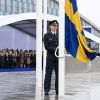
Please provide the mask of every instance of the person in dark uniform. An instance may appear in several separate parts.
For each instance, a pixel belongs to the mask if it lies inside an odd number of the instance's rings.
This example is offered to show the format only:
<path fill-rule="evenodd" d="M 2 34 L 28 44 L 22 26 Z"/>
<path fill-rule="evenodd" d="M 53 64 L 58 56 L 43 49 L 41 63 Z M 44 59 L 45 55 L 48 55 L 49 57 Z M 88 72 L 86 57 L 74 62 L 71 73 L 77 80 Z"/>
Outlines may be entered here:
<path fill-rule="evenodd" d="M 8 55 L 9 65 L 9 69 L 13 69 L 13 62 L 12 51 L 9 51 L 9 57 Z"/>
<path fill-rule="evenodd" d="M 58 36 L 57 32 L 58 26 L 58 22 L 55 20 L 51 21 L 50 21 L 49 25 L 50 29 L 50 32 L 46 33 L 44 36 L 44 45 L 46 50 L 47 50 L 46 65 L 46 71 L 44 83 L 44 87 L 45 95 L 49 95 L 49 93 L 51 86 L 51 79 L 53 67 L 55 70 L 55 91 L 57 96 L 58 94 L 58 59 L 55 55 L 55 51 L 58 45 Z"/>

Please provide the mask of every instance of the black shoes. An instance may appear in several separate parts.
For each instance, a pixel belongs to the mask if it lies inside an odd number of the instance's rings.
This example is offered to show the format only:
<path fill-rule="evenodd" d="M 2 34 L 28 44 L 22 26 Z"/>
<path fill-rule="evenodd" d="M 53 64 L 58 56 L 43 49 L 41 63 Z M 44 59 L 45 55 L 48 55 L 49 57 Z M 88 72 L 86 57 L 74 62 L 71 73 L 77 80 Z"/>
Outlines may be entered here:
<path fill-rule="evenodd" d="M 58 96 L 58 92 L 56 92 L 56 96 Z"/>
<path fill-rule="evenodd" d="M 45 95 L 48 96 L 50 94 L 47 92 L 45 92 Z"/>
<path fill-rule="evenodd" d="M 48 96 L 50 94 L 47 92 L 45 92 L 45 96 Z M 58 92 L 56 92 L 56 96 L 58 96 Z"/>

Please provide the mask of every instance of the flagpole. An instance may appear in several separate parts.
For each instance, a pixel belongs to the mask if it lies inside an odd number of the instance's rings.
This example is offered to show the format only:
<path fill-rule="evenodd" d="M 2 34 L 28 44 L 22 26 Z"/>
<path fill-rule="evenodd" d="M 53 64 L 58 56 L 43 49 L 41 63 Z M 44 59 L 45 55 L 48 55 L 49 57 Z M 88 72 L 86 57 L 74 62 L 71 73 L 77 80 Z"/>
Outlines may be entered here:
<path fill-rule="evenodd" d="M 65 41 L 65 7 L 64 9 L 65 5 L 65 0 L 59 0 L 59 56 L 60 56 L 64 55 Z M 64 97 L 65 85 L 65 57 L 61 58 L 59 58 L 59 84 L 58 82 L 59 86 L 59 95 L 60 97 Z"/>
<path fill-rule="evenodd" d="M 44 0 L 44 6 L 43 4 L 44 10 L 44 20 L 43 23 L 44 21 L 43 28 L 43 35 L 47 33 L 47 0 Z M 44 84 L 45 74 L 46 62 L 46 51 L 44 47 L 44 42 L 43 45 L 43 90 L 44 90 Z M 43 91 L 43 92 L 44 92 L 44 91 Z"/>
<path fill-rule="evenodd" d="M 42 86 L 42 0 L 36 0 L 38 2 L 36 3 L 37 5 L 36 9 L 37 7 L 36 12 L 36 89 L 40 89 L 41 92 Z"/>

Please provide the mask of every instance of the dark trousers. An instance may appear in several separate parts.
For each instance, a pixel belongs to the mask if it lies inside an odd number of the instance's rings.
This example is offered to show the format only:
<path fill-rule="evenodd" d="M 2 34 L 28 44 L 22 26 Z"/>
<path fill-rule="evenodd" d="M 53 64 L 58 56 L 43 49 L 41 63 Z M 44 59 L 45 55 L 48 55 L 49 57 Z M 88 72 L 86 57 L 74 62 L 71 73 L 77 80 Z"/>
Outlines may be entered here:
<path fill-rule="evenodd" d="M 50 61 L 50 60 L 46 62 L 46 71 L 44 83 L 44 90 L 45 92 L 49 92 L 51 87 L 51 80 L 53 68 L 55 69 L 55 89 L 57 94 L 58 92 L 58 61 Z"/>

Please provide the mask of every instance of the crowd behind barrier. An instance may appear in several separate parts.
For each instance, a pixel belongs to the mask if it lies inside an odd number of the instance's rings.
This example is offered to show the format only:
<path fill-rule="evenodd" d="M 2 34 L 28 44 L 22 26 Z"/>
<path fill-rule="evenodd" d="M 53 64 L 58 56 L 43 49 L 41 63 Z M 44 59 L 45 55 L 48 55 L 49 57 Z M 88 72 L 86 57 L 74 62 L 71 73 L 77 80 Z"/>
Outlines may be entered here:
<path fill-rule="evenodd" d="M 0 69 L 8 69 L 23 68 L 32 68 L 36 67 L 36 50 L 22 50 L 16 49 L 18 50 L 8 49 L 9 48 L 0 50 Z"/>

